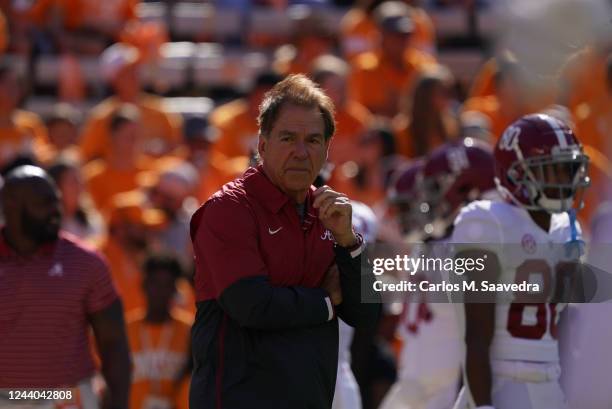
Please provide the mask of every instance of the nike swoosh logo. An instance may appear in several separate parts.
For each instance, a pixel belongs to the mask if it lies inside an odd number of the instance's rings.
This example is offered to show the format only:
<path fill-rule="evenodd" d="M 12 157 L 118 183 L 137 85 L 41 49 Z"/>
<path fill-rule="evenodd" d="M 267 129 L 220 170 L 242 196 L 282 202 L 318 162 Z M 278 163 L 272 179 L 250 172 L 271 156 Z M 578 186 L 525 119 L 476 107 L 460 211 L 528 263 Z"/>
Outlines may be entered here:
<path fill-rule="evenodd" d="M 279 232 L 283 227 L 281 226 L 282 227 L 277 228 L 279 229 L 273 230 L 269 227 L 269 234 L 272 235 L 273 235 Z"/>

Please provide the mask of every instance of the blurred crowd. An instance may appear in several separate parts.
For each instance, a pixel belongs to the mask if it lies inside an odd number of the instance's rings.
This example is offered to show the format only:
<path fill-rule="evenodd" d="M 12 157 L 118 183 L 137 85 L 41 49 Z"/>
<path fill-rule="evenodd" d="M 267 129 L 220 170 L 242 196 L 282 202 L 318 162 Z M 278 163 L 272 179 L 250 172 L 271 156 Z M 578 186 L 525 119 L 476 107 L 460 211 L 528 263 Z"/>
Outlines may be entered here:
<path fill-rule="evenodd" d="M 433 9 L 450 8 L 469 15 L 487 7 L 489 2 L 465 0 L 446 1 L 312 0 L 297 2 L 292 0 L 216 1 L 210 6 L 243 9 L 258 7 L 287 12 L 292 23 L 290 36 L 275 36 L 273 27 L 266 35 L 245 35 L 221 45 L 246 50 L 263 50 L 268 59 L 249 84 L 248 90 L 226 89 L 205 94 L 215 102 L 212 111 L 200 114 L 169 111 L 162 94 L 140 82 L 143 69 L 154 67 L 162 60 L 161 48 L 176 38 L 169 24 L 141 20 L 136 10 L 143 5 L 137 0 L 0 0 L 0 173 L 5 174 L 20 164 L 33 163 L 45 166 L 60 187 L 64 209 L 63 229 L 100 249 L 108 259 L 115 283 L 123 298 L 135 366 L 133 408 L 137 409 L 148 388 L 162 388 L 177 399 L 178 407 L 186 407 L 189 326 L 195 312 L 191 279 L 192 264 L 189 224 L 190 216 L 208 197 L 255 162 L 258 126 L 256 116 L 264 93 L 287 74 L 304 72 L 322 87 L 335 103 L 337 127 L 324 173 L 330 186 L 371 207 L 381 222 L 388 218 L 387 191 L 396 171 L 447 142 L 472 137 L 493 145 L 506 127 L 524 114 L 546 109 L 571 123 L 591 160 L 591 188 L 580 216 L 586 226 L 598 204 L 610 198 L 612 110 L 612 40 L 604 37 L 577 47 L 553 78 L 530 73 L 510 49 L 482 49 L 482 63 L 469 84 L 456 80 L 452 67 L 440 64 L 441 42 L 430 13 Z M 377 362 L 364 363 L 362 357 L 371 355 L 368 344 L 354 345 L 356 374 L 363 389 L 364 408 L 375 408 L 394 379 L 397 350 L 393 321 L 398 312 L 389 306 L 379 332 Z M 154 327 L 150 339 L 141 339 L 144 311 L 154 305 L 170 312 L 179 337 L 166 342 L 170 354 L 155 358 L 181 369 L 160 381 L 147 379 L 146 365 L 137 358 L 143 342 L 162 342 L 166 332 Z M 57 56 L 57 84 L 50 92 L 36 84 L 38 61 L 45 55 Z M 86 79 L 88 70 L 78 61 L 94 57 L 103 88 L 92 88 Z M 42 115 L 24 108 L 41 94 L 53 97 L 52 109 Z M 380 228 L 381 241 L 402 233 L 388 225 Z M 328 18 L 331 9 L 344 11 L 338 25 Z M 172 96 L 201 96 L 195 88 Z M 197 37 L 190 42 L 214 42 L 215 38 Z M 239 73 L 241 67 L 226 65 L 223 69 Z M 166 0 L 168 8 L 180 1 Z M 95 107 L 83 109 L 92 100 Z"/>

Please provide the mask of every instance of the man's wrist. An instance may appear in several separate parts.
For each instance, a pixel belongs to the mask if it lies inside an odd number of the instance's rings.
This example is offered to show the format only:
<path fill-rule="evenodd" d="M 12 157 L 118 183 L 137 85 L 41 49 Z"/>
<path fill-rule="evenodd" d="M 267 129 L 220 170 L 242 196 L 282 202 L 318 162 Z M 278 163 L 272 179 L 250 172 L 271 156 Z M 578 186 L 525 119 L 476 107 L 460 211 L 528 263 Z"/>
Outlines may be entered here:
<path fill-rule="evenodd" d="M 353 232 L 351 232 L 351 233 L 344 236 L 339 237 L 335 237 L 336 241 L 337 244 L 342 247 L 349 249 L 356 247 L 360 244 L 359 237 Z"/>

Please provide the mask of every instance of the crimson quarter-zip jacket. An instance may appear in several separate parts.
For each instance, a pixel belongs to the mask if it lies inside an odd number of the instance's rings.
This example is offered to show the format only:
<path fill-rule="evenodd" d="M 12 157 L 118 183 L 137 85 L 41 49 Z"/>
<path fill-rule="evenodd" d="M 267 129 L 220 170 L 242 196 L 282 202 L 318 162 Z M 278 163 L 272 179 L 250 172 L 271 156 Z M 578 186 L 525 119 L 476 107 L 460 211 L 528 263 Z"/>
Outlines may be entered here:
<path fill-rule="evenodd" d="M 314 187 L 307 193 L 304 220 L 300 220 L 295 203 L 270 181 L 260 167 L 248 169 L 242 177 L 227 184 L 198 209 L 191 220 L 191 235 L 194 247 L 196 269 L 195 276 L 197 312 L 192 334 L 194 366 L 190 395 L 190 409 L 331 409 L 337 369 L 338 335 L 337 315 L 351 326 L 375 328 L 380 311 L 379 303 L 361 303 L 361 287 L 368 284 L 370 289 L 375 277 L 361 275 L 361 255 L 334 244 L 333 237 L 320 222 L 317 209 L 312 208 Z M 340 271 L 343 302 L 333 310 L 328 294 L 320 286 L 327 270 L 335 262 Z"/>

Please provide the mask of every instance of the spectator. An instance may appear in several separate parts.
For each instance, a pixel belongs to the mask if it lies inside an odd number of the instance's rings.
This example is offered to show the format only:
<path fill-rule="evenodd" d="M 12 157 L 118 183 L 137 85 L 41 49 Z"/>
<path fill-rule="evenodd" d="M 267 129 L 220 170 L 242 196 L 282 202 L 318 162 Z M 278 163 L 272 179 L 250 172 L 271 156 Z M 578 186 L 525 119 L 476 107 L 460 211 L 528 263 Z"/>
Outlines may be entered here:
<path fill-rule="evenodd" d="M 302 5 L 290 7 L 288 10 L 292 23 L 293 33 L 291 44 L 280 47 L 275 54 L 275 60 L 273 64 L 274 69 L 283 75 L 303 73 L 304 74 L 308 73 L 314 60 L 320 56 L 329 53 L 333 50 L 335 41 L 335 34 L 332 30 L 331 23 L 327 18 L 324 9 Z"/>
<path fill-rule="evenodd" d="M 399 102 L 401 95 L 409 90 L 420 73 L 435 62 L 433 58 L 412 48 L 408 48 L 414 31 L 414 23 L 410 15 L 410 11 L 407 5 L 399 1 L 387 1 L 378 6 L 374 12 L 375 20 L 381 33 L 379 46 L 376 51 L 363 54 L 355 59 L 350 82 L 350 88 L 353 98 L 365 106 L 373 113 L 391 118 L 397 114 L 399 109 Z"/>
<path fill-rule="evenodd" d="M 78 164 L 66 159 L 59 159 L 48 168 L 48 172 L 57 185 L 60 192 L 63 211 L 62 229 L 72 234 L 81 239 L 96 245 L 100 244 L 104 230 L 104 224 L 101 216 L 93 205 L 90 198 L 86 193 L 80 170 Z"/>
<path fill-rule="evenodd" d="M 519 63 L 512 55 L 508 53 L 498 60 L 497 71 L 494 78 L 495 94 L 484 97 L 474 97 L 466 101 L 463 106 L 463 112 L 474 111 L 480 112 L 489 118 L 491 125 L 491 131 L 496 142 L 503 132 L 513 121 L 530 112 L 536 112 L 548 105 L 551 101 L 537 101 L 533 99 L 529 87 L 533 80 Z"/>
<path fill-rule="evenodd" d="M 195 195 L 199 203 L 203 203 L 224 184 L 230 181 L 244 172 L 248 166 L 248 159 L 245 155 L 232 158 L 228 158 L 212 149 L 219 136 L 219 130 L 210 124 L 208 120 L 200 117 L 186 118 L 184 130 L 185 143 L 176 153 L 180 160 L 185 160 L 195 167 L 199 175 L 196 182 Z M 169 162 L 175 162 L 176 158 L 170 158 Z M 160 166 L 170 167 L 174 164 Z"/>
<path fill-rule="evenodd" d="M 150 156 L 157 157 L 172 151 L 180 143 L 182 122 L 180 116 L 167 113 L 164 109 L 160 98 L 142 92 L 139 80 L 139 53 L 135 47 L 119 43 L 106 49 L 100 58 L 101 71 L 103 76 L 111 85 L 115 94 L 93 108 L 84 126 L 80 143 L 83 159 L 87 161 L 98 158 L 104 158 L 110 161 L 109 142 L 110 138 L 109 123 L 118 107 L 126 103 L 135 105 L 140 111 L 142 131 L 142 152 Z"/>
<path fill-rule="evenodd" d="M 413 93 L 406 97 L 402 112 L 394 120 L 393 127 L 397 138 L 398 153 L 408 158 L 413 158 L 425 155 L 436 147 L 441 145 L 448 141 L 456 140 L 459 136 L 459 126 L 455 115 L 452 109 L 452 90 L 453 78 L 451 74 L 446 68 L 440 66 L 423 74 L 416 82 Z"/>
<path fill-rule="evenodd" d="M 256 150 L 258 135 L 258 128 L 256 119 L 259 107 L 263 99 L 263 95 L 282 79 L 279 75 L 273 72 L 263 72 L 257 76 L 253 87 L 247 97 L 235 100 L 216 108 L 210 115 L 210 123 L 219 130 L 219 138 L 213 146 L 213 151 L 222 154 L 228 158 L 234 158 L 240 156 L 250 157 Z"/>
<path fill-rule="evenodd" d="M 375 51 L 378 47 L 380 32 L 374 20 L 373 15 L 374 11 L 384 0 L 362 0 L 356 2 L 355 6 L 349 10 L 343 18 L 341 23 L 342 49 L 343 54 L 348 60 L 352 60 L 360 54 Z M 420 1 L 410 0 L 405 1 L 410 7 L 410 14 L 415 26 L 414 29 L 414 36 L 410 46 L 429 54 L 435 54 L 436 45 L 435 30 L 432 21 L 424 9 L 419 6 Z"/>
<path fill-rule="evenodd" d="M 6 223 L 0 233 L 0 265 L 2 272 L 0 283 L 0 337 L 2 344 L 0 351 L 0 376 L 2 389 L 49 388 L 71 390 L 74 400 L 55 403 L 59 406 L 97 407 L 92 385 L 95 368 L 89 341 L 92 328 L 101 361 L 101 371 L 108 389 L 108 407 L 126 408 L 128 403 L 130 376 L 130 360 L 120 300 L 113 286 L 107 265 L 100 256 L 60 233 L 61 208 L 58 190 L 51 178 L 42 169 L 32 166 L 24 166 L 16 169 L 8 175 L 1 193 L 2 207 Z M 41 405 L 38 400 L 16 404 L 3 392 L 0 396 L 0 406 L 12 408 L 26 404 L 33 407 Z M 78 393 L 82 402 L 75 402 Z"/>
<path fill-rule="evenodd" d="M 495 74 L 498 70 L 498 63 L 497 58 L 493 57 L 487 60 L 480 68 L 473 81 L 466 98 L 467 99 L 475 97 L 487 97 L 495 94 L 495 86 L 494 81 Z"/>
<path fill-rule="evenodd" d="M 175 257 L 167 255 L 151 255 L 145 260 L 143 268 L 144 275 L 143 286 L 147 307 L 145 312 L 131 316 L 128 321 L 127 329 L 130 346 L 133 356 L 134 370 L 129 409 L 174 408 L 179 405 L 181 383 L 188 377 L 190 369 L 190 334 L 192 319 L 189 315 L 180 314 L 171 308 L 173 299 L 176 295 L 177 282 L 182 275 L 181 263 Z"/>
<path fill-rule="evenodd" d="M 65 104 L 59 104 L 53 108 L 53 112 L 50 117 L 46 120 L 46 124 L 48 132 L 49 143 L 52 145 L 56 152 L 60 153 L 70 148 L 76 147 L 78 140 L 78 125 L 80 121 L 79 113 L 69 105 Z"/>
<path fill-rule="evenodd" d="M 145 207 L 142 196 L 137 192 L 127 192 L 113 197 L 108 228 L 108 236 L 102 247 L 102 251 L 108 259 L 114 282 L 124 301 L 124 312 L 129 313 L 139 310 L 143 310 L 146 306 L 142 289 L 142 274 L 140 268 L 146 256 L 153 246 L 152 235 L 162 227 L 166 221 L 162 211 Z"/>
<path fill-rule="evenodd" d="M 377 121 L 371 125 L 359 141 L 359 152 L 354 161 L 347 162 L 335 170 L 330 185 L 347 192 L 353 200 L 359 201 L 373 208 L 377 214 L 384 205 L 385 194 L 392 171 L 398 167 L 402 160 L 396 153 L 396 142 L 391 129 L 385 121 Z"/>
<path fill-rule="evenodd" d="M 314 63 L 312 70 L 312 77 L 332 100 L 336 109 L 337 127 L 327 160 L 338 165 L 354 159 L 358 153 L 358 142 L 360 138 L 370 124 L 372 116 L 368 110 L 360 104 L 348 97 L 347 80 L 350 68 L 343 60 L 331 55 L 320 56 Z"/>
<path fill-rule="evenodd" d="M 6 61 L 0 61 L 0 169 L 19 156 L 29 156 L 36 160 L 46 159 L 47 139 L 47 131 L 39 117 L 34 113 L 18 109 L 18 105 L 22 98 L 21 81 L 14 67 Z"/>
<path fill-rule="evenodd" d="M 145 181 L 144 185 L 146 197 L 145 201 L 150 207 L 161 210 L 164 214 L 167 222 L 156 234 L 156 244 L 165 252 L 178 256 L 184 265 L 190 265 L 193 257 L 193 253 L 189 235 L 189 219 L 197 207 L 197 202 L 193 201 L 198 177 L 197 170 L 189 163 L 177 159 L 167 164 L 167 168 L 159 170 L 149 181 Z"/>
<path fill-rule="evenodd" d="M 120 0 L 109 2 L 93 2 L 85 0 L 40 0 L 35 2 L 28 12 L 29 17 L 39 28 L 49 31 L 54 42 L 53 47 L 63 53 L 68 52 L 78 54 L 85 54 L 96 55 L 102 52 L 106 46 L 118 40 L 121 33 L 127 23 L 136 19 L 136 6 L 140 0 Z"/>
<path fill-rule="evenodd" d="M 363 241 L 352 230 L 350 202 L 347 197 L 325 186 L 316 190 L 311 186 L 323 165 L 330 140 L 334 132 L 333 103 L 305 76 L 297 75 L 289 77 L 275 86 L 264 100 L 259 118 L 261 133 L 258 148 L 262 163 L 220 190 L 194 214 L 191 228 L 196 264 L 195 278 L 198 310 L 193 331 L 194 365 L 190 398 L 190 408 L 238 407 L 249 401 L 251 405 L 270 409 L 292 407 L 330 408 L 332 401 L 338 361 L 338 327 L 336 313 L 349 325 L 363 327 L 376 326 L 379 308 L 377 304 L 361 303 L 361 283 L 364 278 L 358 272 Z M 334 236 L 336 243 L 321 238 Z"/>
<path fill-rule="evenodd" d="M 110 202 L 115 194 L 132 190 L 138 188 L 138 181 L 137 176 L 139 172 L 146 170 L 146 166 L 141 161 L 139 155 L 140 150 L 139 143 L 142 130 L 140 112 L 135 106 L 126 104 L 116 110 L 105 124 L 108 128 L 107 132 L 109 136 L 107 148 L 108 155 L 106 160 L 99 160 L 86 165 L 84 172 L 88 189 L 97 208 L 104 213 L 108 211 Z"/>

